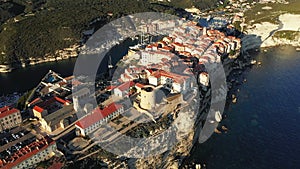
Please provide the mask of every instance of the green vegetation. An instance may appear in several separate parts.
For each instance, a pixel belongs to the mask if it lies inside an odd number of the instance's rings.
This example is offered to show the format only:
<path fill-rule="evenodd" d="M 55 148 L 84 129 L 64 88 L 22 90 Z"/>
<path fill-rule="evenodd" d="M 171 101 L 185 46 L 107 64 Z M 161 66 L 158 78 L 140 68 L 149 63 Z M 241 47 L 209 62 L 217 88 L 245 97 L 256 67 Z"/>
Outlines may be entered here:
<path fill-rule="evenodd" d="M 212 7 L 217 7 L 217 3 L 221 0 L 171 0 L 171 2 L 167 1 L 163 2 L 159 2 L 159 3 L 175 7 L 176 8 L 189 8 L 193 7 L 193 6 L 202 10 L 209 9 L 214 8 Z M 223 2 L 227 3 L 228 0 L 223 0 Z M 157 2 L 157 0 L 150 0 L 153 2 Z"/>
<path fill-rule="evenodd" d="M 280 31 L 276 32 L 273 36 L 275 38 L 281 39 L 294 40 L 300 36 L 300 33 L 295 31 Z"/>
<path fill-rule="evenodd" d="M 257 23 L 265 22 L 278 23 L 278 16 L 279 16 L 284 13 L 299 14 L 300 14 L 300 10 L 299 5 L 300 7 L 300 1 L 298 0 L 290 0 L 289 3 L 289 4 L 269 3 L 265 4 L 258 4 L 254 7 L 251 9 L 245 12 L 245 15 L 246 23 L 251 23 L 249 22 L 254 21 L 252 24 Z M 264 7 L 270 7 L 273 9 L 261 9 Z"/>
<path fill-rule="evenodd" d="M 96 19 L 100 19 L 96 26 L 98 28 L 110 21 L 125 15 L 141 12 L 147 12 L 151 11 L 158 12 L 163 12 L 171 14 L 175 14 L 183 8 L 194 6 L 201 9 L 206 9 L 216 6 L 218 0 L 173 0 L 170 2 L 160 2 L 149 0 L 89 0 L 87 1 L 79 0 L 13 0 L 6 3 L 0 3 L 0 11 L 2 22 L 0 26 L 0 64 L 17 64 L 26 61 L 30 58 L 41 58 L 47 55 L 55 56 L 57 50 L 65 48 L 80 42 L 82 38 L 82 32 L 90 28 L 89 23 Z"/>
<path fill-rule="evenodd" d="M 1 1 L 0 4 L 0 25 L 9 19 L 21 14 L 35 12 L 42 9 L 40 8 L 45 4 L 47 0 L 11 0 L 9 1 Z"/>
<path fill-rule="evenodd" d="M 15 16 L 20 14 L 24 12 L 25 8 L 25 6 L 23 6 L 23 5 L 11 2 L 0 2 L 0 25 L 8 19 Z"/>
<path fill-rule="evenodd" d="M 238 30 L 241 31 L 242 30 L 241 23 L 243 22 L 239 21 L 237 21 L 233 23 L 234 27 Z"/>
<path fill-rule="evenodd" d="M 16 105 L 19 110 L 23 110 L 24 109 L 26 105 L 26 101 L 27 99 L 30 95 L 32 91 L 27 91 L 29 92 L 24 93 L 19 99 L 17 103 L 17 105 Z"/>
<path fill-rule="evenodd" d="M 230 50 L 229 54 L 230 56 L 234 56 L 236 54 L 236 50 Z"/>
<path fill-rule="evenodd" d="M 82 31 L 88 28 L 90 22 L 97 18 L 101 18 L 101 22 L 105 23 L 113 19 L 126 15 L 140 12 L 151 11 L 175 13 L 171 7 L 164 6 L 157 4 L 152 4 L 144 0 L 91 0 L 87 1 L 77 0 L 64 0 L 60 1 L 52 0 L 47 0 L 47 2 L 41 5 L 38 9 L 22 15 L 17 16 L 19 21 L 9 20 L 5 23 L 1 25 L 0 34 L 0 63 L 6 63 L 10 64 L 19 62 L 22 60 L 26 60 L 30 57 L 42 57 L 48 54 L 55 55 L 55 51 L 72 45 L 79 42 L 82 37 Z M 36 6 L 31 6 L 31 9 L 36 9 Z M 109 17 L 108 13 L 112 13 L 113 15 Z M 28 6 L 25 10 L 29 10 Z"/>
<path fill-rule="evenodd" d="M 171 2 L 167 2 L 164 4 L 167 4 L 171 6 L 174 6 L 176 8 L 189 8 L 193 6 L 193 4 L 192 0 L 171 0 Z"/>

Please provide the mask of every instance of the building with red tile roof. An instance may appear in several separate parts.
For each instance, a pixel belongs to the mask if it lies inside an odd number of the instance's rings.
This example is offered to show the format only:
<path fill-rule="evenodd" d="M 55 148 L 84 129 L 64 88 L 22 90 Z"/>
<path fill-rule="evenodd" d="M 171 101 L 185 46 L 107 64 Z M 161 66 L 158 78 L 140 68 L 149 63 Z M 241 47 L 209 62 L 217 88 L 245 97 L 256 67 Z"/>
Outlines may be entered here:
<path fill-rule="evenodd" d="M 126 82 L 131 81 L 135 78 L 132 76 L 134 74 L 130 74 L 125 72 L 126 73 L 121 74 L 121 78 L 123 82 Z"/>
<path fill-rule="evenodd" d="M 33 115 L 38 118 L 42 128 L 48 132 L 52 132 L 59 128 L 66 128 L 64 127 L 69 124 L 63 123 L 64 119 L 70 117 L 71 115 L 72 117 L 75 112 L 73 106 L 70 101 L 62 99 L 58 97 L 54 96 L 49 99 L 46 100 L 37 104 L 31 108 Z M 73 121 L 77 120 L 76 118 L 75 120 L 71 120 Z"/>
<path fill-rule="evenodd" d="M 95 109 L 89 114 L 85 116 L 79 120 L 75 123 L 75 127 L 79 130 L 77 130 L 77 135 L 80 135 L 85 136 L 93 132 L 97 129 L 103 124 L 108 122 L 111 119 L 116 117 L 125 111 L 122 105 L 120 104 L 113 103 L 109 105 L 102 110 L 98 107 Z"/>
<path fill-rule="evenodd" d="M 163 40 L 165 42 L 168 44 L 172 43 L 173 42 L 173 38 L 168 36 L 166 37 L 164 37 Z"/>
<path fill-rule="evenodd" d="M 148 79 L 149 80 L 149 84 L 156 86 L 167 84 L 171 85 L 174 92 L 181 92 L 191 87 L 191 80 L 190 76 L 178 74 L 177 73 L 169 72 L 162 70 L 158 70 L 153 72 L 152 72 Z"/>
<path fill-rule="evenodd" d="M 18 126 L 22 121 L 22 119 L 20 111 L 18 109 L 9 107 L 10 106 L 6 106 L 1 108 L 0 109 L 0 132 L 1 132 L 6 129 L 9 129 Z"/>
<path fill-rule="evenodd" d="M 174 49 L 174 47 L 170 46 L 165 46 L 161 48 L 159 48 L 159 49 L 166 52 L 172 52 Z"/>
<path fill-rule="evenodd" d="M 181 44 L 183 43 L 174 42 L 173 44 L 172 42 L 172 46 L 174 46 L 175 50 L 178 51 L 185 51 L 185 45 Z"/>
<path fill-rule="evenodd" d="M 140 83 L 136 83 L 135 85 L 135 89 L 136 88 L 138 93 L 140 93 L 142 88 L 146 85 Z"/>
<path fill-rule="evenodd" d="M 133 81 L 129 81 L 124 83 L 123 83 L 114 89 L 114 95 L 120 97 L 124 97 L 129 93 L 129 89 L 134 86 L 135 83 Z"/>
<path fill-rule="evenodd" d="M 141 88 L 145 86 L 145 85 L 140 83 L 136 83 L 136 85 L 134 86 Z"/>
<path fill-rule="evenodd" d="M 112 91 L 115 87 L 116 89 L 116 86 L 110 85 L 111 86 L 107 86 L 106 89 L 108 91 Z"/>
<path fill-rule="evenodd" d="M 143 66 L 147 66 L 153 64 L 159 64 L 161 63 L 161 59 L 163 58 L 172 59 L 176 55 L 168 51 L 164 50 L 158 50 L 156 51 L 141 51 L 141 55 L 140 55 L 141 57 L 139 63 L 139 64 Z"/>
<path fill-rule="evenodd" d="M 2 159 L 0 159 L 0 168 L 6 168 L 8 169 L 13 168 L 17 169 L 28 168 L 32 168 L 38 163 L 49 159 L 54 156 L 57 149 L 55 141 L 48 137 L 45 137 L 40 140 L 35 141 L 18 150 L 18 151 Z"/>
<path fill-rule="evenodd" d="M 62 108 L 63 106 L 70 105 L 70 102 L 66 100 L 62 99 L 58 97 L 55 96 L 51 98 L 42 102 L 40 102 L 33 107 L 32 110 L 34 116 L 40 118 L 41 118 L 58 110 Z"/>

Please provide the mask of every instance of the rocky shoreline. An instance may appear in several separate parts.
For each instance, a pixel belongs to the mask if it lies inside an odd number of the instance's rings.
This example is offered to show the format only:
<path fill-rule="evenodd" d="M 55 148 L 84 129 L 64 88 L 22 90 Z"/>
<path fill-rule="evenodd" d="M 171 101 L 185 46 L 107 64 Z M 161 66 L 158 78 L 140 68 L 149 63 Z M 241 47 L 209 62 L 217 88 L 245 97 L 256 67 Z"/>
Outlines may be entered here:
<path fill-rule="evenodd" d="M 231 64 L 231 69 L 225 70 L 227 75 L 227 85 L 228 89 L 227 94 L 226 105 L 232 104 L 236 103 L 238 98 L 236 97 L 238 92 L 239 92 L 239 85 L 241 85 L 247 81 L 248 80 L 244 79 L 244 75 L 252 66 L 259 65 L 259 63 L 252 63 L 253 59 L 255 59 L 252 54 L 257 53 L 255 50 L 250 50 L 240 54 L 238 58 Z M 205 167 L 207 165 L 205 163 L 199 164 L 194 163 L 196 162 L 190 161 L 190 156 L 195 150 L 195 145 L 200 144 L 197 142 L 195 142 L 192 147 L 191 151 L 190 151 L 188 156 L 184 159 L 183 160 L 181 168 L 195 168 L 199 166 Z M 227 133 L 228 129 L 225 125 L 220 123 L 216 129 L 215 132 L 217 134 L 222 134 L 223 132 Z M 201 125 L 199 125 L 195 133 L 201 131 Z M 203 121 L 206 116 L 202 116 L 200 119 Z M 226 118 L 226 114 L 222 114 L 223 118 Z"/>
<path fill-rule="evenodd" d="M 292 40 L 281 38 L 271 37 L 273 38 L 268 39 L 268 41 L 267 41 L 260 47 L 265 48 L 274 47 L 278 46 L 289 45 L 297 48 L 300 47 L 300 38 L 293 40 Z"/>
<path fill-rule="evenodd" d="M 44 58 L 39 58 L 31 57 L 26 60 L 21 60 L 20 63 L 16 63 L 12 65 L 4 64 L 0 64 L 0 73 L 9 73 L 18 68 L 22 67 L 33 66 L 39 64 L 50 62 L 53 62 L 65 60 L 72 58 L 76 58 L 77 57 L 81 46 L 77 44 L 75 44 L 67 48 L 66 48 L 59 50 L 55 52 L 55 55 L 51 55 L 49 54 L 43 57 Z"/>

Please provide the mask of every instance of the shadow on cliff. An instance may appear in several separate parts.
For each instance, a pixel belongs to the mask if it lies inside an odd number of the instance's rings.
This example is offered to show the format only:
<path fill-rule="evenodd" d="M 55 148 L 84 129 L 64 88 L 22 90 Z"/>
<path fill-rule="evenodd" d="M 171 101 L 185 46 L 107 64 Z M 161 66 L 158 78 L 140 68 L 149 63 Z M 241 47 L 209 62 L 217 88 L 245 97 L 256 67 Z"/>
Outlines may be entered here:
<path fill-rule="evenodd" d="M 253 62 L 260 51 L 260 48 L 263 42 L 261 36 L 259 36 L 252 34 L 245 34 L 241 32 L 237 31 L 236 31 L 226 35 L 235 36 L 241 38 L 241 47 L 239 56 L 231 63 L 229 65 L 232 69 L 225 70 L 226 75 L 228 75 L 226 78 L 227 85 L 228 89 L 227 98 L 225 109 L 226 110 L 231 103 L 232 105 L 233 96 L 236 97 L 236 96 L 239 91 L 240 86 L 246 83 L 246 79 L 247 73 L 251 68 L 253 64 L 252 62 Z M 188 166 L 192 166 L 199 161 L 194 161 L 195 157 L 191 156 L 184 159 L 183 164 L 180 168 L 184 168 Z M 195 152 L 198 150 L 196 149 L 201 149 L 201 145 L 197 140 L 198 135 L 197 134 L 198 132 L 196 131 L 194 136 L 194 140 L 193 141 L 195 144 L 192 149 L 190 154 L 194 154 L 191 152 Z M 217 128 L 217 131 L 223 131 L 222 127 L 226 127 L 227 125 L 222 123 L 221 122 Z M 225 112 L 222 116 L 224 120 L 226 117 L 226 113 Z M 202 123 L 202 125 L 205 121 L 205 119 Z M 200 147 L 200 148 L 196 148 L 196 147 Z M 222 30 L 225 31 L 227 30 Z"/>
<path fill-rule="evenodd" d="M 241 55 L 243 55 L 248 53 L 254 50 L 255 51 L 259 50 L 262 44 L 263 43 L 262 38 L 261 36 L 258 36 L 254 34 L 248 34 L 250 35 L 244 34 L 243 33 L 241 40 L 242 47 L 241 50 Z"/>

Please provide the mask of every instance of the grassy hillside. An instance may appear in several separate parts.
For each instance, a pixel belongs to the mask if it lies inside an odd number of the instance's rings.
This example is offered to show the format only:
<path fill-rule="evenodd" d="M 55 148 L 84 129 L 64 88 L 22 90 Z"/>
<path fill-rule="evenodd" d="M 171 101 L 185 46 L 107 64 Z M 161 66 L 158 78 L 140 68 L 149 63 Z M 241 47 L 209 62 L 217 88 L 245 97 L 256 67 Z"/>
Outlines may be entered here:
<path fill-rule="evenodd" d="M 157 1 L 149 0 L 10 0 L 10 7 L 6 7 L 4 12 L 16 11 L 5 18 L 3 18 L 4 23 L 0 26 L 0 64 L 5 63 L 9 64 L 18 63 L 22 60 L 26 60 L 30 57 L 42 57 L 48 54 L 53 55 L 58 49 L 62 49 L 79 42 L 82 37 L 82 31 L 88 28 L 88 24 L 93 20 L 100 17 L 103 24 L 111 20 L 122 16 L 139 12 L 145 12 L 149 11 L 164 12 L 174 14 L 178 11 L 178 8 L 184 8 L 194 6 L 201 8 L 207 8 L 215 5 L 216 0 L 173 0 L 169 3 L 158 3 Z M 8 10 L 12 8 L 11 3 L 13 3 L 23 8 L 20 10 Z M 107 13 L 113 13 L 113 16 L 108 16 Z"/>
<path fill-rule="evenodd" d="M 22 59 L 26 59 L 30 57 L 41 57 L 48 53 L 53 54 L 57 49 L 61 49 L 69 46 L 77 42 L 81 39 L 81 32 L 88 27 L 89 22 L 97 18 L 101 17 L 102 21 L 106 22 L 112 19 L 120 17 L 124 15 L 140 12 L 151 11 L 157 11 L 161 12 L 166 11 L 170 13 L 174 13 L 173 8 L 156 4 L 152 4 L 144 0 L 62 0 L 48 0 L 38 6 L 38 7 L 31 5 L 26 8 L 27 12 L 26 14 L 18 15 L 17 20 L 11 19 L 1 25 L 0 32 L 0 63 L 14 63 L 18 62 Z M 109 12 L 113 13 L 113 16 L 107 16 Z M 28 12 L 30 6 L 33 11 Z M 19 0 L 21 4 L 24 1 Z"/>
<path fill-rule="evenodd" d="M 166 0 L 158 3 L 165 4 L 178 8 L 188 8 L 193 7 L 193 6 L 202 10 L 207 9 L 213 8 L 217 6 L 217 3 L 221 1 L 223 2 L 227 2 L 227 0 L 168 0 L 170 1 Z M 158 0 L 149 0 L 152 2 L 158 2 Z"/>
<path fill-rule="evenodd" d="M 275 38 L 281 39 L 294 40 L 299 38 L 300 37 L 300 33 L 295 31 L 280 31 L 276 32 L 273 36 Z"/>
<path fill-rule="evenodd" d="M 289 0 L 289 4 L 270 3 L 264 4 L 258 4 L 253 8 L 247 11 L 246 12 L 245 14 L 246 18 L 245 18 L 247 23 L 249 23 L 254 20 L 253 24 L 254 23 L 266 22 L 277 23 L 278 19 L 276 18 L 283 13 L 285 13 L 300 14 L 300 1 L 298 0 Z M 270 7 L 273 9 L 261 9 L 265 7 Z"/>

